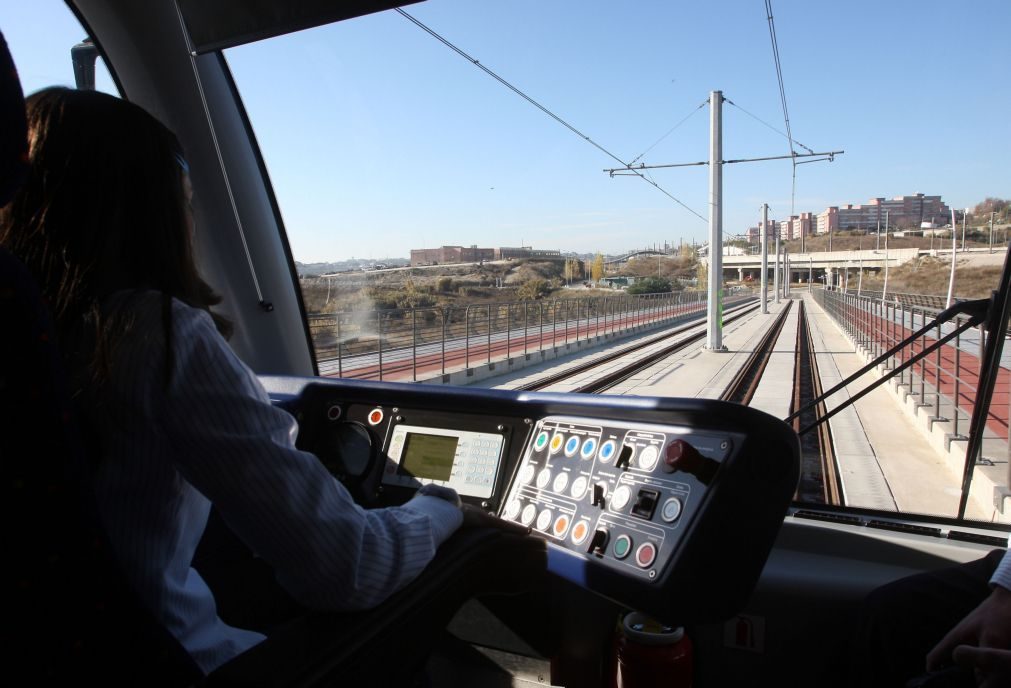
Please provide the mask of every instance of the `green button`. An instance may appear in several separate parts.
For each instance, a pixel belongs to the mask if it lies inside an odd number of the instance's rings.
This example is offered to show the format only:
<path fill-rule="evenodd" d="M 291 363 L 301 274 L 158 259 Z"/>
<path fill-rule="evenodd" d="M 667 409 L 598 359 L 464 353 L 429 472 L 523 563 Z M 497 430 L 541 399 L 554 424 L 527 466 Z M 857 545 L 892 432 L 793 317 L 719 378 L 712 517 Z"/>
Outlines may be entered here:
<path fill-rule="evenodd" d="M 622 559 L 628 555 L 631 548 L 631 541 L 629 537 L 625 535 L 622 535 L 617 538 L 614 544 L 613 550 L 614 554 L 617 558 Z"/>

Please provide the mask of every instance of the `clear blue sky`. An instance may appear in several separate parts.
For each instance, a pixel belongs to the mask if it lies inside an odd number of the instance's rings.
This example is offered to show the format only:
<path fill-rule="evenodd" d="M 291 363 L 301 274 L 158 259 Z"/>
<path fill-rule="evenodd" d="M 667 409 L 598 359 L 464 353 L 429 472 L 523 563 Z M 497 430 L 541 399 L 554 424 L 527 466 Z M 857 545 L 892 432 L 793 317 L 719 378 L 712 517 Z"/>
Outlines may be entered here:
<path fill-rule="evenodd" d="M 398 15 L 388 12 L 229 50 L 226 54 L 266 158 L 296 259 L 305 262 L 358 257 L 406 257 L 410 248 L 445 244 L 526 245 L 564 250 L 613 252 L 654 242 L 705 239 L 707 224 L 634 177 L 609 179 L 601 170 L 617 164 Z M 773 7 L 794 138 L 816 150 L 846 150 L 835 162 L 803 165 L 798 168 L 796 211 L 821 212 L 825 207 L 911 193 L 939 194 L 958 209 L 991 196 L 1011 197 L 1011 45 L 1004 35 L 1011 22 L 1010 2 L 773 2 Z M 783 119 L 763 3 L 757 0 L 704 3 L 513 0 L 431 0 L 405 9 L 625 161 L 635 158 L 715 90 L 781 130 Z M 73 81 L 67 49 L 81 36 L 74 26 L 41 28 L 24 7 L 0 5 L 0 27 L 7 34 L 28 90 L 50 83 Z M 724 234 L 738 234 L 757 222 L 761 202 L 769 202 L 772 218 L 785 218 L 790 212 L 790 162 L 777 161 L 724 168 Z M 724 104 L 724 158 L 787 154 L 787 141 L 730 104 Z M 708 106 L 644 156 L 645 163 L 687 162 L 708 159 Z M 704 217 L 708 212 L 708 171 L 702 167 L 652 172 L 655 181 Z"/>

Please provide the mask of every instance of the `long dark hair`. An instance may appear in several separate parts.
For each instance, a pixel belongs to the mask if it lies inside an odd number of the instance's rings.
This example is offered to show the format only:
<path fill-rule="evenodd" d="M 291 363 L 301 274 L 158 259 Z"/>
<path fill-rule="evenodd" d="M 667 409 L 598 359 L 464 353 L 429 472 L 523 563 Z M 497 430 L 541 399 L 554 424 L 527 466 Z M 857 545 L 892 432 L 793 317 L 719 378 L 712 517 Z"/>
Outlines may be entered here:
<path fill-rule="evenodd" d="M 127 289 L 160 291 L 167 344 L 167 380 L 171 375 L 171 298 L 207 311 L 221 300 L 197 272 L 183 179 L 185 163 L 176 135 L 139 106 L 100 92 L 49 87 L 26 98 L 30 168 L 26 181 L 11 203 L 0 211 L 0 243 L 20 258 L 34 274 L 55 318 L 58 334 L 81 384 L 104 381 L 116 342 L 132 326 L 128 314 L 103 311 L 102 304 L 110 295 Z M 216 315 L 217 328 L 227 337 L 230 332 L 230 323 Z"/>

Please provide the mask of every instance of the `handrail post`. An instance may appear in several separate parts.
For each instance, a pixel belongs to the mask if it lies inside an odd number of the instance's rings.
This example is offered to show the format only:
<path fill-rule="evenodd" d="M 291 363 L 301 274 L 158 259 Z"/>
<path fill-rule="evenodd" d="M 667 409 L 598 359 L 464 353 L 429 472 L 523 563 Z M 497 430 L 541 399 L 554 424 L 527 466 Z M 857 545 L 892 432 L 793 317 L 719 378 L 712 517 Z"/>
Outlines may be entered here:
<path fill-rule="evenodd" d="M 538 302 L 539 320 L 539 343 L 538 350 L 543 352 L 544 346 L 544 334 L 543 321 L 544 317 L 543 310 L 544 302 Z"/>
<path fill-rule="evenodd" d="M 959 423 L 960 399 L 960 333 L 955 337 L 954 344 L 955 348 L 954 393 L 954 418 L 953 439 L 959 438 L 960 434 L 958 430 Z M 954 322 L 958 323 L 959 318 Z"/>
<path fill-rule="evenodd" d="M 921 361 L 921 370 L 920 374 L 921 378 L 920 383 L 920 393 L 919 406 L 925 406 L 925 390 L 926 366 L 927 362 L 925 356 Z M 927 347 L 926 333 L 925 331 L 921 338 L 921 352 Z M 926 324 L 926 313 L 925 309 L 921 308 L 921 327 Z"/>
<path fill-rule="evenodd" d="M 523 348 L 524 358 L 525 360 L 528 350 L 528 307 L 528 303 L 524 301 L 523 303 L 524 309 L 524 327 Z"/>
<path fill-rule="evenodd" d="M 934 412 L 935 422 L 942 420 L 940 410 L 941 379 L 941 375 L 943 363 L 942 358 L 942 351 L 943 347 L 939 347 L 936 351 L 935 372 L 935 407 Z M 941 324 L 937 323 L 936 334 L 937 339 L 942 338 L 942 331 Z"/>
<path fill-rule="evenodd" d="M 506 306 L 507 311 L 506 318 L 506 354 L 507 366 L 511 355 L 511 303 L 507 303 Z"/>
<path fill-rule="evenodd" d="M 553 305 L 552 314 L 552 347 L 554 350 L 557 346 L 556 342 L 557 320 L 558 312 L 557 314 L 558 307 L 558 303 L 556 300 Z"/>
<path fill-rule="evenodd" d="M 470 319 L 469 314 L 472 306 L 467 306 L 465 313 L 465 368 L 470 369 L 469 361 L 470 339 Z"/>
<path fill-rule="evenodd" d="M 491 361 L 491 350 L 492 330 L 491 307 L 491 303 L 487 307 L 486 321 L 487 333 L 487 362 L 490 367 Z"/>
<path fill-rule="evenodd" d="M 382 319 L 381 310 L 377 310 L 378 336 L 377 334 L 378 346 L 379 378 L 381 382 L 383 379 L 382 332 Z"/>
<path fill-rule="evenodd" d="M 441 350 L 441 374 L 446 375 L 446 349 L 447 327 L 448 322 L 451 318 L 452 306 L 447 306 L 447 308 L 442 311 L 442 327 Z"/>
<path fill-rule="evenodd" d="M 338 377 L 343 378 L 342 365 L 342 342 L 340 324 L 340 312 L 335 313 L 336 325 L 336 331 L 338 351 Z"/>
<path fill-rule="evenodd" d="M 412 307 L 412 381 L 417 382 L 417 309 Z"/>

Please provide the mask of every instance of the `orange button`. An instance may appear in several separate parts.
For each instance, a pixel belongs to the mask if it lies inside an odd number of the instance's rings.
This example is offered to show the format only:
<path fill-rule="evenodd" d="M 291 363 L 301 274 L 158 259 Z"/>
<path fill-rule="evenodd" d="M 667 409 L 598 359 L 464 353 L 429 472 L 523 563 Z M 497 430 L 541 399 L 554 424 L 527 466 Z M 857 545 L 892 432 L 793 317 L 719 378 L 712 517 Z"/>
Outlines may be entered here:
<path fill-rule="evenodd" d="M 368 418 L 368 422 L 372 425 L 377 425 L 383 421 L 384 415 L 382 409 L 377 408 L 369 413 Z"/>
<path fill-rule="evenodd" d="M 573 528 L 571 537 L 573 542 L 576 544 L 580 544 L 586 539 L 588 532 L 587 521 L 579 521 Z"/>
<path fill-rule="evenodd" d="M 554 532 L 557 537 L 562 537 L 567 529 L 569 524 L 569 518 L 565 515 L 560 515 L 556 520 L 554 524 Z"/>

